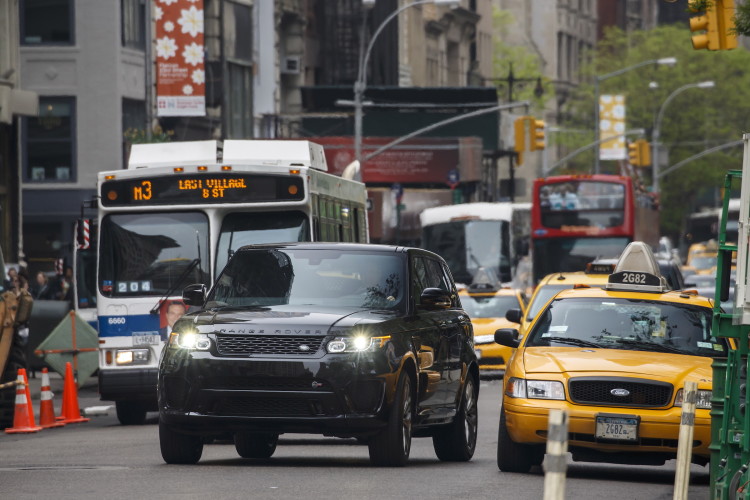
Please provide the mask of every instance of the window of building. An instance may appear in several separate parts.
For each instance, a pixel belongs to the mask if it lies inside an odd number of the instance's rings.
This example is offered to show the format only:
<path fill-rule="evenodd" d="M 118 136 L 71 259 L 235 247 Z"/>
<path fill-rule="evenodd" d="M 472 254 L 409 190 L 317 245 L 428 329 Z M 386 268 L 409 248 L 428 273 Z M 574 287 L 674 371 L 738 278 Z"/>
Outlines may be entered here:
<path fill-rule="evenodd" d="M 76 173 L 75 160 L 75 98 L 71 97 L 39 97 L 39 117 L 27 118 L 23 119 L 23 138 L 24 182 L 74 182 Z"/>
<path fill-rule="evenodd" d="M 130 147 L 130 143 L 127 137 L 129 134 L 131 136 L 139 134 L 135 131 L 143 131 L 147 128 L 146 121 L 146 106 L 145 101 L 141 100 L 123 98 L 122 103 L 122 129 L 123 135 L 122 140 L 123 168 L 127 165 L 127 161 L 129 156 Z"/>
<path fill-rule="evenodd" d="M 53 45 L 68 45 L 74 43 L 74 29 L 73 0 L 21 0 L 21 43 L 25 45 L 38 45 L 42 44 Z"/>
<path fill-rule="evenodd" d="M 224 103 L 227 129 L 226 138 L 249 138 L 253 136 L 252 105 L 252 33 L 249 27 L 252 26 L 252 10 L 250 6 L 233 2 L 226 2 L 224 11 L 225 15 L 224 24 L 224 48 L 226 56 L 226 82 L 227 96 Z"/>
<path fill-rule="evenodd" d="M 146 9 L 145 0 L 121 0 L 121 4 L 122 24 L 121 29 L 122 43 L 123 47 L 140 50 L 145 50 Z"/>

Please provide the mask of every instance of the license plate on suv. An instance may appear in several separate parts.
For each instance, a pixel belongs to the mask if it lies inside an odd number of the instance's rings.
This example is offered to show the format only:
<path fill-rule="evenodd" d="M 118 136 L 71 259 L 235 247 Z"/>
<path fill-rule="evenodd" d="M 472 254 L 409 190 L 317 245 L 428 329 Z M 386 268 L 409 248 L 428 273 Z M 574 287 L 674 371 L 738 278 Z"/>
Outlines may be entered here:
<path fill-rule="evenodd" d="M 636 441 L 638 437 L 639 418 L 637 416 L 607 415 L 596 415 L 596 424 L 595 435 L 596 439 L 605 440 L 630 441 Z"/>

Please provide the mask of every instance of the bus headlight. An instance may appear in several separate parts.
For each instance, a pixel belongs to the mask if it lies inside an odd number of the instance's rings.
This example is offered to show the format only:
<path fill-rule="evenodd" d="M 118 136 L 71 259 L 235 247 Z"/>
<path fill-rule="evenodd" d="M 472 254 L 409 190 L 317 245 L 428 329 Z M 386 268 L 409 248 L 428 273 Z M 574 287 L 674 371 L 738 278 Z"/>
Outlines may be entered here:
<path fill-rule="evenodd" d="M 169 340 L 169 345 L 173 347 L 192 350 L 200 350 L 205 351 L 210 348 L 210 338 L 205 334 L 201 334 L 194 331 L 186 331 L 184 332 L 171 332 Z"/>
<path fill-rule="evenodd" d="M 697 390 L 696 399 L 696 408 L 703 409 L 711 409 L 712 406 L 711 401 L 712 395 L 712 391 L 708 390 Z M 679 389 L 675 397 L 675 401 L 674 406 L 679 407 L 683 406 L 684 393 L 684 389 Z"/>
<path fill-rule="evenodd" d="M 506 388 L 505 394 L 513 398 L 536 399 L 563 400 L 565 399 L 564 387 L 562 383 L 558 381 L 530 380 L 526 380 L 518 378 L 511 378 Z"/>
<path fill-rule="evenodd" d="M 149 349 L 127 349 L 125 350 L 117 350 L 115 356 L 115 361 L 116 365 L 144 364 L 149 362 Z"/>
<path fill-rule="evenodd" d="M 330 341 L 326 344 L 326 349 L 328 353 L 351 353 L 372 351 L 381 347 L 391 338 L 390 336 L 372 337 L 364 335 L 357 335 L 350 337 L 340 337 Z"/>

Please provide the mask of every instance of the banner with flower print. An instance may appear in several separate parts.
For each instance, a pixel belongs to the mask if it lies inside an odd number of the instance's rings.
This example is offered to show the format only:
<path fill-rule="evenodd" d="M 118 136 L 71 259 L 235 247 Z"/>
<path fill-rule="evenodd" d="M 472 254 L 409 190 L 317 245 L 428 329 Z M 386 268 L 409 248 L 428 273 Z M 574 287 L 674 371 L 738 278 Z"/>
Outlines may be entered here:
<path fill-rule="evenodd" d="M 204 30 L 204 19 L 203 0 L 155 0 L 154 9 L 156 48 L 156 78 L 157 116 L 205 116 Z"/>

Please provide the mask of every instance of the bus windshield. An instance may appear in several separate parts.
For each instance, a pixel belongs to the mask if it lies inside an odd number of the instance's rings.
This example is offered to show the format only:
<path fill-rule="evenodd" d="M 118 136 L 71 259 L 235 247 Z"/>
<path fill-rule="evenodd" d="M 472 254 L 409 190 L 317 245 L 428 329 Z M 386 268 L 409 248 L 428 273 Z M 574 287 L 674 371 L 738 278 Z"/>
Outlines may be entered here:
<path fill-rule="evenodd" d="M 568 238 L 535 239 L 533 247 L 534 257 L 534 274 L 539 278 L 557 272 L 583 271 L 587 264 L 599 258 L 618 258 L 629 242 L 629 237 L 607 237 L 597 238 L 572 237 Z"/>
<path fill-rule="evenodd" d="M 282 243 L 306 241 L 311 241 L 308 218 L 304 213 L 297 211 L 288 211 L 284 212 L 268 212 L 234 213 L 227 215 L 223 220 L 217 246 L 217 252 L 216 267 L 217 273 L 223 269 L 228 260 L 237 249 L 245 245 L 271 243 Z"/>
<path fill-rule="evenodd" d="M 204 213 L 196 212 L 152 213 L 110 214 L 102 220 L 100 234 L 100 248 L 99 287 L 102 294 L 109 297 L 122 296 L 160 296 L 171 290 L 180 292 L 185 285 L 192 283 L 209 283 L 208 218 Z"/>
<path fill-rule="evenodd" d="M 480 267 L 493 271 L 501 282 L 511 281 L 511 268 L 509 254 L 509 225 L 508 221 L 492 220 L 462 220 L 423 227 L 423 248 L 434 252 L 442 256 L 446 261 L 457 282 L 471 283 L 474 276 Z"/>
<path fill-rule="evenodd" d="M 597 227 L 603 229 L 621 226 L 624 222 L 625 190 L 625 185 L 608 182 L 578 181 L 568 181 L 542 186 L 539 193 L 539 199 L 542 227 L 558 229 L 566 227 Z"/>

